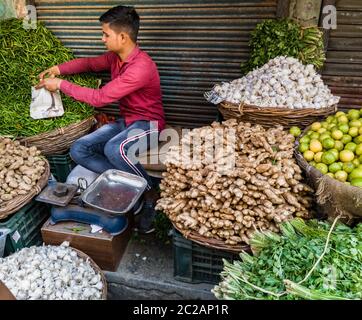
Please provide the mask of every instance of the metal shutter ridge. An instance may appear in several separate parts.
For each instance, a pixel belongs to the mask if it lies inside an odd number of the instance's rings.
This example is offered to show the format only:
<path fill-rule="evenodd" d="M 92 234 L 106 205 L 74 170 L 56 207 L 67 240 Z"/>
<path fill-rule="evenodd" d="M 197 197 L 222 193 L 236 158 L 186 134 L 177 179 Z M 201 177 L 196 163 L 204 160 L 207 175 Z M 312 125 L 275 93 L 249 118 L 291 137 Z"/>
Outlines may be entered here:
<path fill-rule="evenodd" d="M 248 58 L 248 44 L 250 33 L 256 24 L 267 18 L 276 18 L 276 0 L 229 1 L 211 0 L 204 1 L 186 0 L 182 1 L 172 0 L 144 0 L 142 1 L 122 1 L 121 4 L 135 6 L 141 18 L 141 27 L 139 35 L 139 45 L 156 61 L 160 74 L 167 123 L 187 127 L 195 127 L 208 124 L 215 120 L 216 107 L 206 102 L 203 97 L 204 92 L 211 89 L 214 83 L 232 80 L 241 76 L 240 64 Z M 112 6 L 119 5 L 119 1 L 90 0 L 84 1 L 35 0 L 39 20 L 44 21 L 47 26 L 67 47 L 71 48 L 77 57 L 95 56 L 104 52 L 105 48 L 101 41 L 101 28 L 97 18 Z M 102 109 L 107 113 L 118 114 L 118 109 L 115 105 Z"/>
<path fill-rule="evenodd" d="M 339 108 L 353 108 L 362 106 L 362 0 L 340 0 L 336 1 L 337 13 L 337 29 L 331 30 L 328 42 L 327 60 L 323 69 L 323 78 L 334 94 L 341 96 L 341 100 L 339 104 Z"/>

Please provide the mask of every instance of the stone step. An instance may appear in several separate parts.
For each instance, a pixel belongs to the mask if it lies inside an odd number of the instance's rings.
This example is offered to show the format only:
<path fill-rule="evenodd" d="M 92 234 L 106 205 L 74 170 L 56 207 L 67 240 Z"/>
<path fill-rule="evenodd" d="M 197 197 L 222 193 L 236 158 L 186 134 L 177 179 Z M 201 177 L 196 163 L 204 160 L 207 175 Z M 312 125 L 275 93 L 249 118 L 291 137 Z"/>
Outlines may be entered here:
<path fill-rule="evenodd" d="M 214 300 L 215 298 L 211 291 L 214 286 L 210 284 L 192 284 L 178 281 L 173 278 L 173 266 L 172 245 L 164 243 L 155 238 L 154 234 L 146 235 L 133 236 L 129 243 L 116 272 L 105 271 L 106 278 L 108 283 L 108 299 L 141 300 L 145 299 L 150 300 Z"/>

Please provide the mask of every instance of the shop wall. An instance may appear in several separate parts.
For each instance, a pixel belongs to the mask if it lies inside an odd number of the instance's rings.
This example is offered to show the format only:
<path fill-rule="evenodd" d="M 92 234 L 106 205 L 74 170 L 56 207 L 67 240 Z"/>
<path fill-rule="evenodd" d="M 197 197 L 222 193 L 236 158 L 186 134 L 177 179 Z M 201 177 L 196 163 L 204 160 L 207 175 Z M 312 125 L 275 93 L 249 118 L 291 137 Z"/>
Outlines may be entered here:
<path fill-rule="evenodd" d="M 337 28 L 334 30 L 330 30 L 328 39 L 327 61 L 322 72 L 325 82 L 330 86 L 333 93 L 342 97 L 340 104 L 341 108 L 362 107 L 362 0 L 340 0 L 338 1 L 324 1 L 325 3 L 334 4 L 337 9 Z"/>
<path fill-rule="evenodd" d="M 239 64 L 248 58 L 248 43 L 251 31 L 256 24 L 267 18 L 276 18 L 277 0 L 251 0 L 247 1 L 233 0 L 159 0 L 121 1 L 89 0 L 85 1 L 43 0 L 35 0 L 39 20 L 43 21 L 67 47 L 71 48 L 77 57 L 86 57 L 101 54 L 105 49 L 101 41 L 101 30 L 98 17 L 109 8 L 120 3 L 135 6 L 141 17 L 141 28 L 139 38 L 140 47 L 149 53 L 157 64 L 160 72 L 164 106 L 168 123 L 190 127 L 200 126 L 212 122 L 216 116 L 216 108 L 205 101 L 203 97 L 204 91 L 211 89 L 213 83 L 224 81 L 229 81 L 241 76 Z M 107 113 L 118 114 L 116 105 L 104 109 Z M 102 77 L 107 80 L 106 74 Z"/>

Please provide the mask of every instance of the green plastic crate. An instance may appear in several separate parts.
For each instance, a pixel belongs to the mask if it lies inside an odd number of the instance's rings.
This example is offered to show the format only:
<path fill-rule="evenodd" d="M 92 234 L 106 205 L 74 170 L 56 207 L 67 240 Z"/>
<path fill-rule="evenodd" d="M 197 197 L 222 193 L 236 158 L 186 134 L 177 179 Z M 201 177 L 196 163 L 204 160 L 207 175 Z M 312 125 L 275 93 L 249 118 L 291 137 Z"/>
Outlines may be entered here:
<path fill-rule="evenodd" d="M 72 170 L 76 165 L 74 161 L 71 158 L 69 153 L 65 153 L 67 154 L 57 155 L 47 156 L 48 162 L 49 160 L 50 170 L 53 175 L 58 182 L 66 182 L 67 177 Z"/>
<path fill-rule="evenodd" d="M 238 254 L 235 254 L 219 250 L 204 247 L 184 238 L 179 232 L 174 229 L 173 232 L 173 245 L 174 267 L 174 278 L 180 281 L 191 283 L 207 283 L 216 284 L 220 282 L 220 274 L 223 269 L 223 263 L 222 258 L 231 261 L 239 258 Z"/>
<path fill-rule="evenodd" d="M 0 228 L 7 228 L 11 230 L 7 237 L 5 247 L 5 252 L 4 257 L 19 250 L 25 247 L 29 247 L 33 245 L 42 245 L 41 228 L 50 215 L 50 207 L 46 204 L 32 200 L 31 202 L 7 218 L 0 221 Z"/>

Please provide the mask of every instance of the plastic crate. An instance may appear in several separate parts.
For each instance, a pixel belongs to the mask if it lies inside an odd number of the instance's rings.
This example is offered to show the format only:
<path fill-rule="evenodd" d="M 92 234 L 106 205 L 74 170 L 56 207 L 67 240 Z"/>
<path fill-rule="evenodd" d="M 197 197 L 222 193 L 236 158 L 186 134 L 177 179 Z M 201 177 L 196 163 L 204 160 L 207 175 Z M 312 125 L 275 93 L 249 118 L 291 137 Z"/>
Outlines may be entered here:
<path fill-rule="evenodd" d="M 50 206 L 33 200 L 32 201 L 14 214 L 4 220 L 0 220 L 0 228 L 7 228 L 11 230 L 7 237 L 5 247 L 5 252 L 4 257 L 19 250 L 25 247 L 29 247 L 33 245 L 42 245 L 41 227 L 50 215 Z"/>
<path fill-rule="evenodd" d="M 50 170 L 53 175 L 58 182 L 66 182 L 67 177 L 72 170 L 76 165 L 76 164 L 71 158 L 69 152 L 61 155 L 57 155 L 47 156 L 50 166 Z"/>
<path fill-rule="evenodd" d="M 216 284 L 220 282 L 220 274 L 223 269 L 223 263 L 222 258 L 231 261 L 239 258 L 238 254 L 235 254 L 219 250 L 204 247 L 184 238 L 179 232 L 174 229 L 173 232 L 173 245 L 174 267 L 174 278 L 180 281 L 191 283 L 207 283 Z"/>
<path fill-rule="evenodd" d="M 0 258 L 2 258 L 4 254 L 6 241 L 8 233 L 12 230 L 5 228 L 0 228 Z"/>

